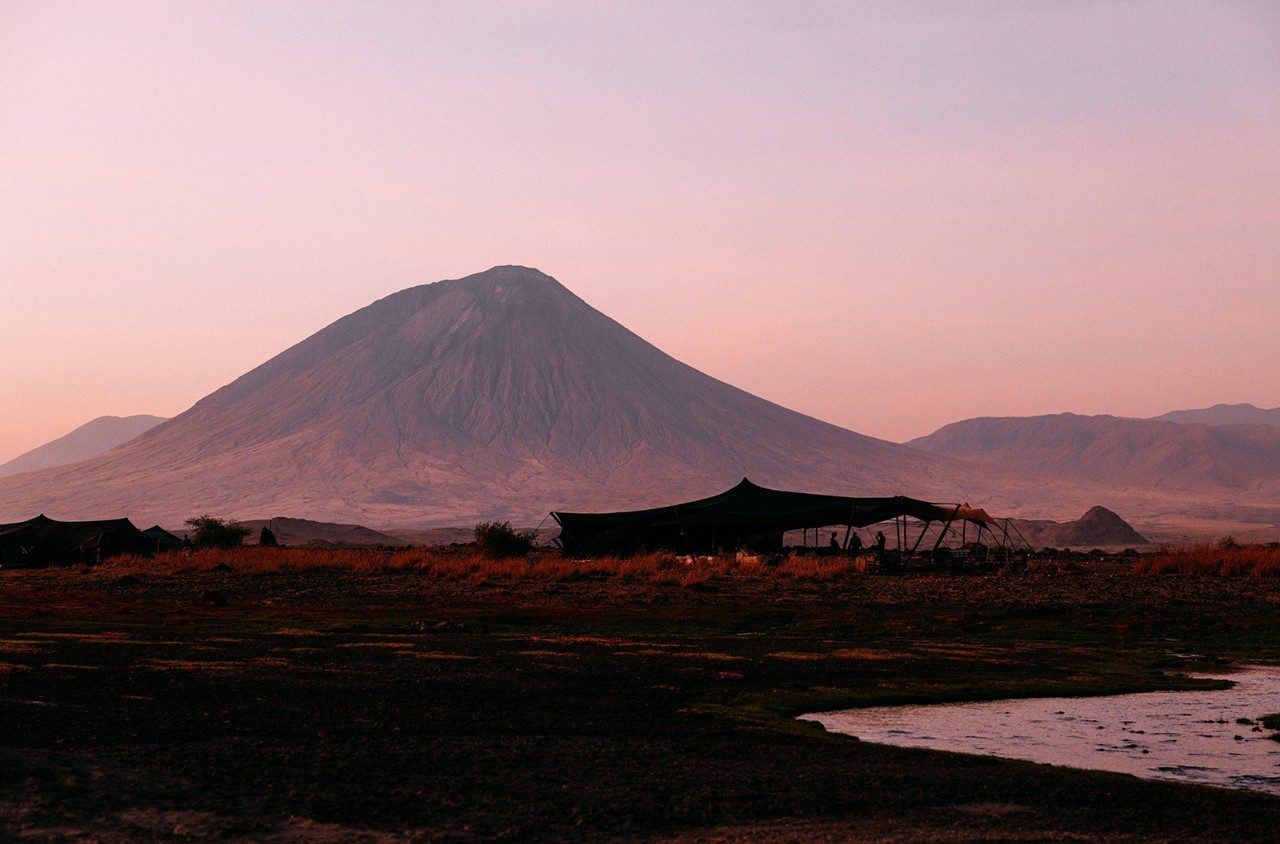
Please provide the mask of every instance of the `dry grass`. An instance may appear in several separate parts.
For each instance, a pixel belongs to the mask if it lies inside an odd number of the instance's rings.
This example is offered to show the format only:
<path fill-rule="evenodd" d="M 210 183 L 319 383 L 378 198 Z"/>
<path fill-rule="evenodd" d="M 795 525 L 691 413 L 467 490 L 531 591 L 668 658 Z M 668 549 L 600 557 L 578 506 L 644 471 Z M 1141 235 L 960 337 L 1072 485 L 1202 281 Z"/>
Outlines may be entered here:
<path fill-rule="evenodd" d="M 1261 577 L 1280 576 L 1280 546 L 1272 545 L 1235 546 L 1209 545 L 1160 552 L 1143 558 L 1135 564 L 1134 571 L 1139 574 L 1182 574 Z"/>
<path fill-rule="evenodd" d="M 97 571 L 112 578 L 133 575 L 157 576 L 212 570 L 224 565 L 239 573 L 267 573 L 321 570 L 372 572 L 412 572 L 434 577 L 467 579 L 476 582 L 511 580 L 567 581 L 620 578 L 633 581 L 676 584 L 688 588 L 700 588 L 720 578 L 783 579 L 802 581 L 827 581 L 866 569 L 865 558 L 794 556 L 768 558 L 755 556 L 681 557 L 665 552 L 623 558 L 571 559 L 552 552 L 541 552 L 519 557 L 491 558 L 469 548 L 349 549 L 271 548 L 248 546 L 230 550 L 210 549 L 162 554 L 151 558 L 123 557 L 107 560 Z"/>

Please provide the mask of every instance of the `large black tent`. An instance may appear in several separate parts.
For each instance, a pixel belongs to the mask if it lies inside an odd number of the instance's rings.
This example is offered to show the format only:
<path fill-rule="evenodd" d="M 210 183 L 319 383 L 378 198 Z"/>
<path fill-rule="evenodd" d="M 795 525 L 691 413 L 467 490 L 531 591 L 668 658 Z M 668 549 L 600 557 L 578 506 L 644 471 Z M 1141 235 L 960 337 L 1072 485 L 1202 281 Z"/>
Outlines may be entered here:
<path fill-rule="evenodd" d="M 902 496 L 884 497 L 850 497 L 775 490 L 759 486 L 744 478 L 737 486 L 717 495 L 695 501 L 642 510 L 606 513 L 552 512 L 552 516 L 562 529 L 558 541 L 567 554 L 595 555 L 666 549 L 698 554 L 724 548 L 780 549 L 784 532 L 836 525 L 863 527 L 899 518 L 913 518 L 924 523 L 964 521 L 994 528 L 998 522 L 982 509 L 959 504 L 936 504 Z"/>
<path fill-rule="evenodd" d="M 57 564 L 91 563 L 122 554 L 146 554 L 150 549 L 150 543 L 128 518 L 107 520 L 66 522 L 50 519 L 42 514 L 24 522 L 0 525 L 0 567 L 33 567 Z"/>

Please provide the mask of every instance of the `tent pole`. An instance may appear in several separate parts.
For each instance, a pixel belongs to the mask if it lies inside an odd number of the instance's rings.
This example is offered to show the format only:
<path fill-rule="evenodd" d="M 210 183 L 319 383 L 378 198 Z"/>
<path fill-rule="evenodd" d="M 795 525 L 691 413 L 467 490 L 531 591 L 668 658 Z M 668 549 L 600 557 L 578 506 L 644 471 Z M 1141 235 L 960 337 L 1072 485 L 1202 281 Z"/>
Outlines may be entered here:
<path fill-rule="evenodd" d="M 682 521 L 679 516 L 678 510 L 673 506 L 672 513 L 675 518 L 686 548 L 686 554 L 692 558 L 693 554 L 688 538 L 687 534 L 684 529 Z"/>
<path fill-rule="evenodd" d="M 916 552 L 926 535 L 929 528 L 932 523 L 930 520 L 923 523 L 921 533 L 912 547 L 911 554 L 914 556 Z"/>
<path fill-rule="evenodd" d="M 1010 524 L 1010 520 L 1006 517 L 1006 526 L 1011 527 L 1014 532 L 1030 552 L 1034 553 L 1034 548 L 1028 540 L 1026 540 L 1017 527 Z"/>
<path fill-rule="evenodd" d="M 957 505 L 955 509 L 944 526 L 943 529 L 934 545 L 932 550 L 936 551 L 940 546 L 955 518 L 959 511 L 961 505 Z"/>
<path fill-rule="evenodd" d="M 852 505 L 846 529 L 846 533 L 842 545 L 842 551 L 849 551 L 853 523 L 856 518 L 856 514 L 857 504 Z"/>

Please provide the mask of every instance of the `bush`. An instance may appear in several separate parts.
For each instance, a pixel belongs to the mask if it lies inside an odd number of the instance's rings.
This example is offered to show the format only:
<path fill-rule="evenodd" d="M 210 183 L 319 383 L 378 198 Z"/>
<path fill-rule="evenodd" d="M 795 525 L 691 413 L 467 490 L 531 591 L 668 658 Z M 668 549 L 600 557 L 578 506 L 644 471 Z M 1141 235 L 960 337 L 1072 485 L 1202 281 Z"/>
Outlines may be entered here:
<path fill-rule="evenodd" d="M 240 547 L 251 532 L 251 529 L 235 522 L 206 515 L 190 518 L 185 523 L 192 529 L 189 539 L 193 547 L 225 549 Z"/>
<path fill-rule="evenodd" d="M 536 531 L 518 531 L 512 528 L 509 522 L 481 522 L 475 526 L 474 533 L 476 548 L 488 557 L 498 559 L 528 555 L 534 548 Z"/>

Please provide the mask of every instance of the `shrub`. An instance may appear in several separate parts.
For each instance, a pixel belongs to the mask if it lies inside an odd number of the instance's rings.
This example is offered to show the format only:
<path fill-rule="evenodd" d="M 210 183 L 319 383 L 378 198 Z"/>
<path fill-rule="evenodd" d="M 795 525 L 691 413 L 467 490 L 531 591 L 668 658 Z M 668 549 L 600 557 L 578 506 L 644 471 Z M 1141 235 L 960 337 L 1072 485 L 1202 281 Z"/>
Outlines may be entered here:
<path fill-rule="evenodd" d="M 189 537 L 192 546 L 196 548 L 208 548 L 227 549 L 241 546 L 252 530 L 236 522 L 213 517 L 206 515 L 190 518 L 185 523 L 193 529 Z"/>
<path fill-rule="evenodd" d="M 512 528 L 509 522 L 499 522 L 493 521 L 478 523 L 474 529 L 474 536 L 477 549 L 488 557 L 497 559 L 524 556 L 534 550 L 536 531 L 518 531 Z"/>

